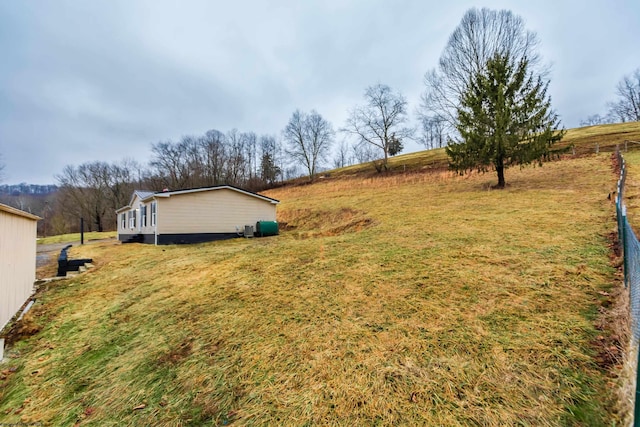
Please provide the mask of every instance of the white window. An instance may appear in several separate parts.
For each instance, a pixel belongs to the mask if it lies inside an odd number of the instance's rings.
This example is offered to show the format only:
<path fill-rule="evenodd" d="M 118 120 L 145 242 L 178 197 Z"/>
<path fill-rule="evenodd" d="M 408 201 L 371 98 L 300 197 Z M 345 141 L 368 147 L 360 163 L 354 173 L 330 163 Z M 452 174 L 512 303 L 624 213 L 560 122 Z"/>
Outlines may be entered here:
<path fill-rule="evenodd" d="M 126 213 L 122 213 L 120 216 L 121 220 L 121 227 L 122 229 L 126 229 L 126 220 L 127 218 Z"/>
<path fill-rule="evenodd" d="M 132 230 L 133 229 L 136 227 L 136 212 L 135 210 L 131 210 L 130 212 L 129 210 L 129 226 Z"/>
<path fill-rule="evenodd" d="M 156 226 L 156 215 L 157 209 L 156 202 L 152 202 L 151 205 L 151 226 Z"/>
<path fill-rule="evenodd" d="M 141 204 L 140 207 L 140 221 L 141 227 L 146 227 L 147 225 L 147 210 L 146 206 Z"/>

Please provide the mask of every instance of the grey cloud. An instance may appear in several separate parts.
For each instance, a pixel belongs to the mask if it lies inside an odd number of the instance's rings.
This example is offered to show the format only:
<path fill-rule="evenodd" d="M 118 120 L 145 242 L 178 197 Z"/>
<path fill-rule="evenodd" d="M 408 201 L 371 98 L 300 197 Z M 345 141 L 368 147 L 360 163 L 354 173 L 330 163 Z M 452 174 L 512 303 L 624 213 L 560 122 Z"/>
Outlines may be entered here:
<path fill-rule="evenodd" d="M 278 134 L 295 108 L 316 109 L 337 128 L 342 127 L 349 109 L 361 102 L 365 86 L 381 82 L 401 91 L 409 99 L 411 112 L 418 104 L 424 72 L 434 67 L 447 39 L 472 1 L 451 5 L 420 1 L 354 1 L 216 2 L 193 0 L 188 2 L 104 0 L 88 1 L 0 1 L 0 150 L 7 165 L 7 180 L 49 184 L 65 165 L 94 160 L 118 160 L 127 156 L 146 162 L 151 143 L 190 134 L 200 134 L 211 128 Z M 550 92 L 566 127 L 574 127 L 586 115 L 603 112 L 606 101 L 613 97 L 615 84 L 623 75 L 640 66 L 634 44 L 640 37 L 638 2 L 560 2 L 548 0 L 537 2 L 516 2 L 507 6 L 526 19 L 528 27 L 538 32 L 542 42 L 540 50 L 544 59 L 553 63 Z M 504 2 L 491 0 L 487 7 L 504 8 Z"/>

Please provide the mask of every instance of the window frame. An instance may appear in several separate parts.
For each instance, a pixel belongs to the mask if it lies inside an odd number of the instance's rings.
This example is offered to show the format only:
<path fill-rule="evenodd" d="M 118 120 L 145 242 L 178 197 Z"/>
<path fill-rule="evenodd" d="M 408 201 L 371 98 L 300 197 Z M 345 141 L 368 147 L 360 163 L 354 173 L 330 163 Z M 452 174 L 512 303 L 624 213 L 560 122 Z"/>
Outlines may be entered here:
<path fill-rule="evenodd" d="M 146 227 L 147 225 L 147 209 L 146 205 L 142 204 L 140 204 L 140 223 L 141 227 Z"/>
<path fill-rule="evenodd" d="M 157 203 L 158 202 L 155 201 L 151 202 L 151 225 L 152 227 L 156 227 L 157 223 Z"/>

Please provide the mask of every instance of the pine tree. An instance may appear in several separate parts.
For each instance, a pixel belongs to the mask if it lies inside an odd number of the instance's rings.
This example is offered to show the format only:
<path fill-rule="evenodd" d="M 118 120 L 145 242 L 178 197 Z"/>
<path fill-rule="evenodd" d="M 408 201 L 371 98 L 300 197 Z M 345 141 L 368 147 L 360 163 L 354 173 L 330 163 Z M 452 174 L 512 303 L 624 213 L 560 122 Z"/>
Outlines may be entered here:
<path fill-rule="evenodd" d="M 542 160 L 562 150 L 552 150 L 552 146 L 563 138 L 564 130 L 558 131 L 559 121 L 557 114 L 551 109 L 550 99 L 547 95 L 548 82 L 544 83 L 540 77 L 536 79 L 528 71 L 529 61 L 525 58 L 515 65 L 505 54 L 497 54 L 488 61 L 484 71 L 477 74 L 470 82 L 462 97 L 461 106 L 457 109 L 459 141 L 450 143 L 446 150 L 450 160 L 450 167 L 460 173 L 474 169 L 485 172 L 492 168 L 498 173 L 498 188 L 505 188 L 504 169 L 514 165 L 523 165 L 535 162 L 541 164 Z"/>

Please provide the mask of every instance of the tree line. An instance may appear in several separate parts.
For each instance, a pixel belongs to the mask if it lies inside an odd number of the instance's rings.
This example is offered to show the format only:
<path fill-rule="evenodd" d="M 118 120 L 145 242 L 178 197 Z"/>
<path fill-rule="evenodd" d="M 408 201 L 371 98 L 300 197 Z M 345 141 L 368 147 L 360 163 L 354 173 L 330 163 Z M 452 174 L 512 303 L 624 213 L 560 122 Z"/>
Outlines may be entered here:
<path fill-rule="evenodd" d="M 78 219 L 83 217 L 88 231 L 103 231 L 116 229 L 115 210 L 128 204 L 134 190 L 139 189 L 154 191 L 204 187 L 226 184 L 257 191 L 272 186 L 281 180 L 292 176 L 296 172 L 283 163 L 283 151 L 276 137 L 268 135 L 257 136 L 254 132 L 242 132 L 234 129 L 225 133 L 217 130 L 211 130 L 200 136 L 185 136 L 176 141 L 167 140 L 151 144 L 150 161 L 145 166 L 130 158 L 115 162 L 90 161 L 77 166 L 67 165 L 56 178 L 59 187 L 56 205 L 52 208 L 51 231 L 74 230 L 78 227 Z"/>
<path fill-rule="evenodd" d="M 68 165 L 55 177 L 59 188 L 54 204 L 49 207 L 49 214 L 44 220 L 50 223 L 47 228 L 52 234 L 78 230 L 79 218 L 83 218 L 88 231 L 114 230 L 117 224 L 114 211 L 128 203 L 134 189 L 160 190 L 193 188 L 220 185 L 233 185 L 256 192 L 271 187 L 283 181 L 300 176 L 306 176 L 312 181 L 320 171 L 326 170 L 328 160 L 337 132 L 357 136 L 357 141 L 351 146 L 342 141 L 333 165 L 343 167 L 358 162 L 372 161 L 378 171 L 387 170 L 388 157 L 402 152 L 404 138 L 411 138 L 414 130 L 403 125 L 408 121 L 407 102 L 401 94 L 380 83 L 368 88 L 365 93 L 365 104 L 354 108 L 345 127 L 336 131 L 330 122 L 315 110 L 308 112 L 295 110 L 280 135 L 258 135 L 252 132 L 210 130 L 199 136 L 184 136 L 177 141 L 166 140 L 151 144 L 150 160 L 145 166 L 130 158 L 111 163 L 102 161 L 88 162 L 76 166 Z"/>

